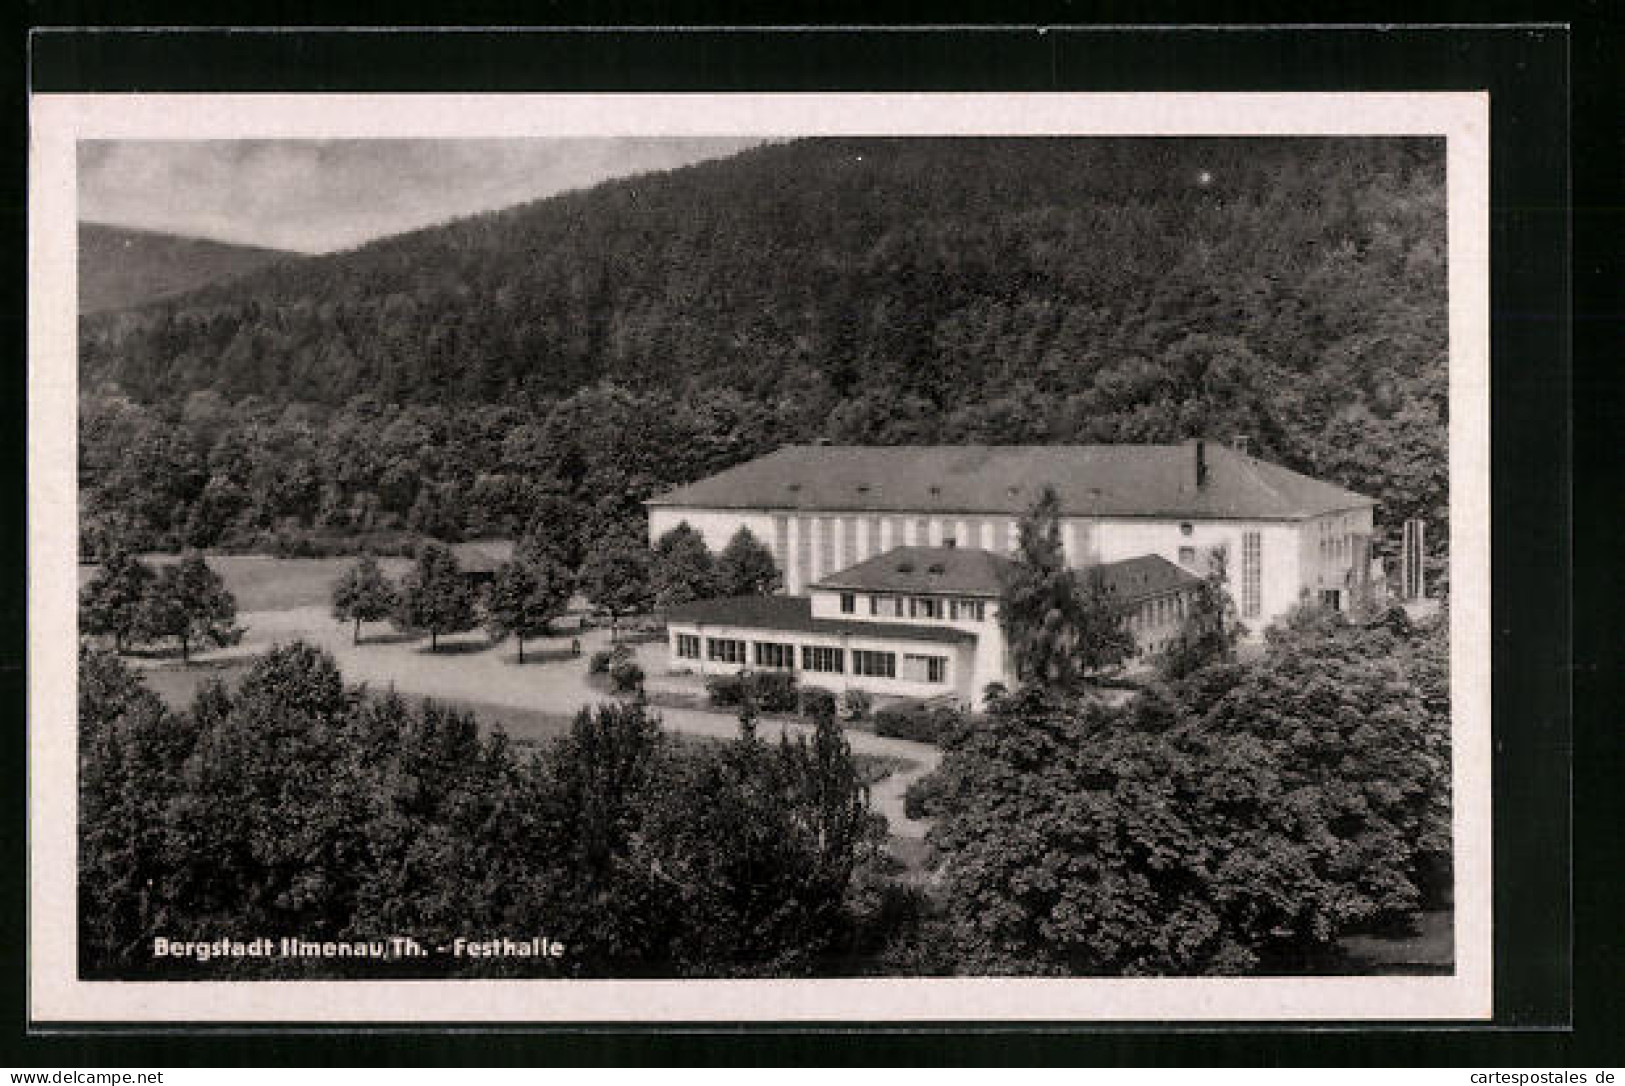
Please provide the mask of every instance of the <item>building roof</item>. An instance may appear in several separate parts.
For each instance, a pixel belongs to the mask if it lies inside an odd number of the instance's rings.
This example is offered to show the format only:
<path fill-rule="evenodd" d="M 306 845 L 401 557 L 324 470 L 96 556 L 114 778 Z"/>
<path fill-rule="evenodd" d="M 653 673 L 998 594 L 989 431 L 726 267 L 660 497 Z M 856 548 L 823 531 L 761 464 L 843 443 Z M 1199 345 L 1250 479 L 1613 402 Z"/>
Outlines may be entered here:
<path fill-rule="evenodd" d="M 667 616 L 668 624 L 694 624 L 723 625 L 766 630 L 837 635 L 847 634 L 883 638 L 948 643 L 967 643 L 976 641 L 976 633 L 950 627 L 888 622 L 870 622 L 842 619 L 816 618 L 811 615 L 811 600 L 805 596 L 775 596 L 732 597 L 695 601 L 672 608 Z"/>
<path fill-rule="evenodd" d="M 1055 488 L 1063 516 L 1144 516 L 1239 519 L 1295 519 L 1375 505 L 1373 499 L 1247 455 L 1216 441 L 1190 442 L 1167 445 L 968 446 L 789 446 L 654 498 L 649 505 L 720 509 L 763 509 L 844 512 L 954 513 L 1019 515 L 1030 508 L 1046 484 Z M 1206 480 L 1198 486 L 1198 449 L 1206 463 Z"/>
<path fill-rule="evenodd" d="M 1132 603 L 1178 589 L 1188 588 L 1200 583 L 1202 579 L 1159 555 L 1144 555 L 1128 559 L 1087 567 L 1083 572 L 1100 572 L 1109 596 L 1126 604 Z"/>
<path fill-rule="evenodd" d="M 995 552 L 976 548 L 903 546 L 896 548 L 825 577 L 815 587 L 893 592 L 932 593 L 988 597 L 1001 594 L 1005 572 L 1017 565 L 1013 560 Z"/>

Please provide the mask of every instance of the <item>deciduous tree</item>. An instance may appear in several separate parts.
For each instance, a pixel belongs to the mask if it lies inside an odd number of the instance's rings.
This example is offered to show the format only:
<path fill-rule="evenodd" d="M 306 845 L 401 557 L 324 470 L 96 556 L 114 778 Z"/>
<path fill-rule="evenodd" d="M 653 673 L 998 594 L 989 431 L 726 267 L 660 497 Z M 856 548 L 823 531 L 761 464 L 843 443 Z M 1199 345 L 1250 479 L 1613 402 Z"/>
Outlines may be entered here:
<path fill-rule="evenodd" d="M 595 606 L 608 613 L 611 619 L 611 641 L 617 638 L 619 618 L 646 610 L 653 605 L 653 595 L 650 583 L 650 551 L 636 539 L 626 535 L 612 534 L 602 537 L 592 546 L 582 567 L 580 580 L 582 589 Z"/>
<path fill-rule="evenodd" d="M 552 620 L 564 613 L 571 589 L 569 580 L 555 563 L 538 565 L 522 560 L 515 560 L 503 564 L 497 571 L 486 604 L 486 628 L 493 641 L 498 643 L 510 635 L 515 637 L 518 647 L 518 662 L 524 664 L 524 641 L 546 633 Z"/>
<path fill-rule="evenodd" d="M 111 636 L 117 652 L 122 653 L 128 643 L 141 640 L 145 635 L 144 623 L 150 616 L 147 607 L 155 576 L 150 568 L 127 550 L 118 547 L 107 554 L 95 575 L 80 592 L 80 631 L 85 634 Z"/>
<path fill-rule="evenodd" d="M 474 628 L 477 620 L 473 593 L 463 577 L 455 557 L 449 548 L 437 543 L 428 543 L 420 547 L 414 567 L 403 578 L 398 597 L 395 620 L 404 628 L 429 631 L 431 638 L 431 652 L 437 649 L 439 635 L 466 631 Z"/>
<path fill-rule="evenodd" d="M 154 636 L 173 636 L 181 646 L 183 661 L 189 661 L 192 646 L 199 643 L 220 646 L 236 643 L 243 631 L 235 625 L 236 600 L 218 576 L 199 554 L 191 554 L 162 568 L 152 586 L 145 611 L 144 626 Z"/>
<path fill-rule="evenodd" d="M 383 574 L 376 558 L 369 554 L 364 555 L 335 582 L 332 591 L 332 611 L 334 619 L 353 622 L 353 644 L 359 644 L 360 627 L 363 622 L 375 622 L 389 618 L 396 605 L 396 593 L 394 587 Z"/>

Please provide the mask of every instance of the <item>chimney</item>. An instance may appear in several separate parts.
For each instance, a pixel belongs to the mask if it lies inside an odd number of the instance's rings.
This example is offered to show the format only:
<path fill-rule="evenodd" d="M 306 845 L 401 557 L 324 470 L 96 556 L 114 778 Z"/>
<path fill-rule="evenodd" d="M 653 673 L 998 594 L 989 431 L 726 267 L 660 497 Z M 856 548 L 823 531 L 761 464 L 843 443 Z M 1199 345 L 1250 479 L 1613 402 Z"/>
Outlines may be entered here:
<path fill-rule="evenodd" d="M 1206 454 L 1206 443 L 1204 439 L 1199 438 L 1194 441 L 1195 461 L 1195 478 L 1198 489 L 1203 488 L 1207 485 L 1208 477 L 1208 468 Z"/>

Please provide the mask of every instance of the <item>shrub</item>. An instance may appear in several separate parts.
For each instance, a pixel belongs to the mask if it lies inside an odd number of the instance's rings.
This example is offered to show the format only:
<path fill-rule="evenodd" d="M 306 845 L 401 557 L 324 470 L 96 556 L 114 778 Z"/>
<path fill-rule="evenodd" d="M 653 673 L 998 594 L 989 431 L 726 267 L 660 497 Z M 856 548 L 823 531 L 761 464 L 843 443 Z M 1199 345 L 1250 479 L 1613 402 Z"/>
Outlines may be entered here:
<path fill-rule="evenodd" d="M 622 692 L 633 692 L 642 686 L 645 676 L 644 669 L 631 657 L 624 657 L 616 660 L 610 665 L 609 673 L 616 690 Z"/>
<path fill-rule="evenodd" d="M 741 703 L 744 691 L 743 677 L 737 674 L 711 675 L 706 680 L 706 689 L 712 704 L 719 707 L 735 707 Z"/>
<path fill-rule="evenodd" d="M 600 650 L 594 653 L 589 660 L 589 674 L 612 674 L 615 664 L 634 660 L 633 651 L 627 646 L 618 644 L 612 648 Z"/>
<path fill-rule="evenodd" d="M 933 819 L 944 813 L 942 802 L 948 793 L 946 783 L 939 773 L 930 773 L 911 783 L 905 792 L 904 803 L 904 814 L 911 819 Z"/>
<path fill-rule="evenodd" d="M 956 711 L 945 708 L 936 708 L 917 703 L 901 703 L 876 712 L 873 718 L 875 732 L 878 736 L 897 738 L 934 745 L 947 750 L 959 745 L 968 729 L 965 719 Z"/>
<path fill-rule="evenodd" d="M 872 699 L 868 692 L 854 688 L 843 691 L 837 699 L 837 714 L 841 720 L 848 722 L 865 718 L 872 710 Z"/>
<path fill-rule="evenodd" d="M 802 716 L 815 718 L 825 715 L 833 715 L 836 708 L 836 697 L 833 691 L 818 687 L 802 687 L 798 701 L 799 711 Z"/>
<path fill-rule="evenodd" d="M 792 672 L 765 671 L 751 674 L 746 681 L 759 709 L 766 712 L 795 712 L 798 706 L 797 678 Z"/>

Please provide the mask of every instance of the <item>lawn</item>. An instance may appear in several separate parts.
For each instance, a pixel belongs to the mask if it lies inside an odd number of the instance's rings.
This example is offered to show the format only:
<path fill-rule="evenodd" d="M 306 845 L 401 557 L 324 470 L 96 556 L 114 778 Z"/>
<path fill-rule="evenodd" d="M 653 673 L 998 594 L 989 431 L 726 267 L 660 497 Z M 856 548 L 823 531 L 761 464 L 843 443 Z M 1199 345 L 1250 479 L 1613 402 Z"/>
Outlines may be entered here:
<path fill-rule="evenodd" d="M 326 607 L 330 604 L 332 585 L 357 559 L 345 557 L 285 559 L 258 555 L 210 555 L 205 557 L 209 566 L 218 573 L 235 598 L 239 612 L 289 610 L 302 607 Z M 397 578 L 412 565 L 409 558 L 385 557 L 378 560 L 386 577 Z M 161 566 L 177 560 L 175 555 L 147 555 L 142 557 L 149 565 Z M 79 567 L 79 581 L 82 586 L 95 575 L 97 566 L 86 564 Z"/>

